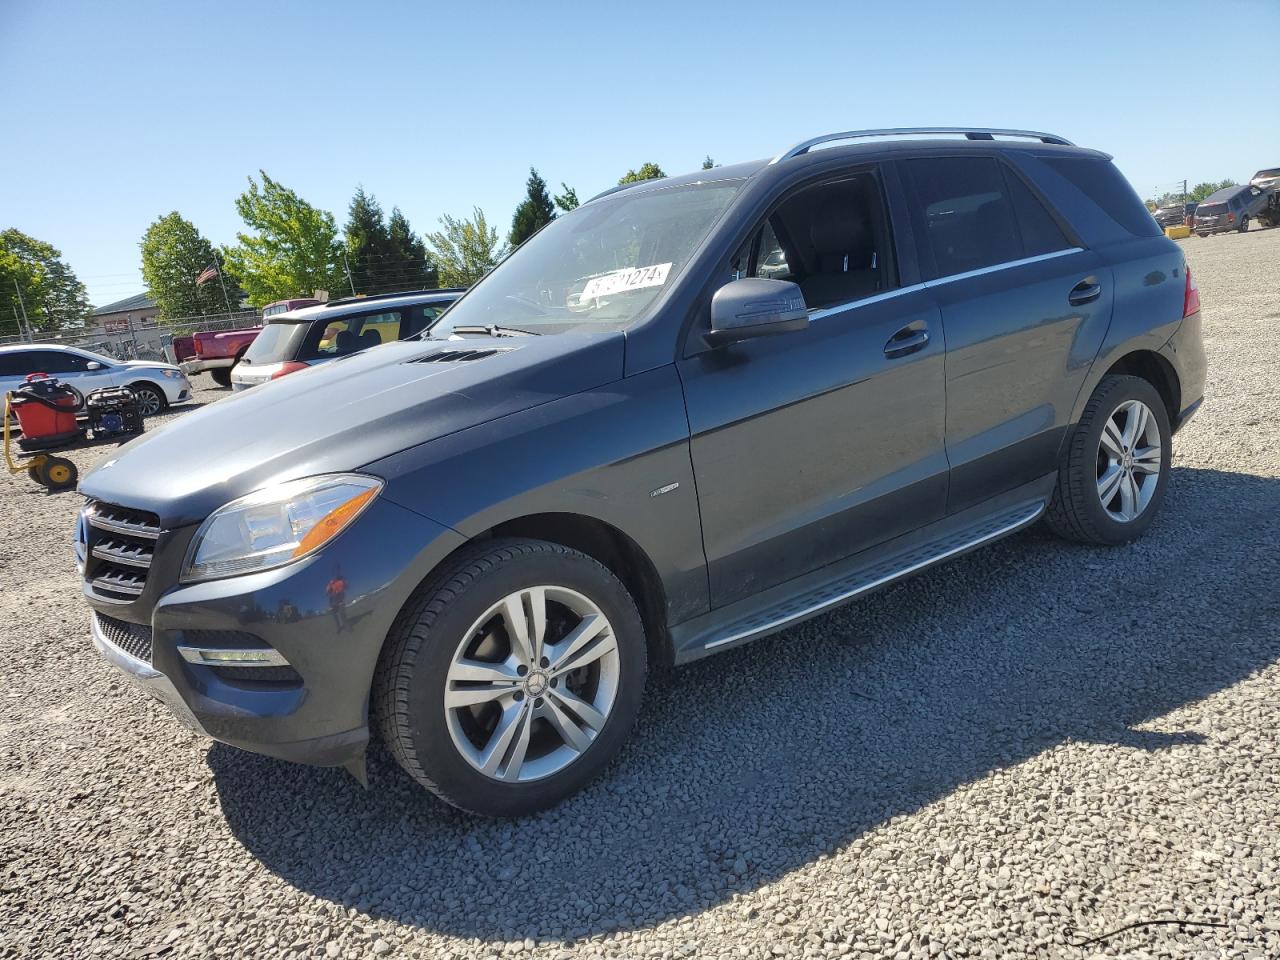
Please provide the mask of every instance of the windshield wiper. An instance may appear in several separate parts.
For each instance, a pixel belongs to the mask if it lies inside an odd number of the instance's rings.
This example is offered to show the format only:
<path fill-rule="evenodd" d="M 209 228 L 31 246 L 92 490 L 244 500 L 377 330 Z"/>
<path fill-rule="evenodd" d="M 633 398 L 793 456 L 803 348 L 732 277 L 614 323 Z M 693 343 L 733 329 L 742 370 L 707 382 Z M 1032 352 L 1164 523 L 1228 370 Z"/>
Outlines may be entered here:
<path fill-rule="evenodd" d="M 458 333 L 463 334 L 482 334 L 494 337 L 528 335 L 541 335 L 534 331 L 513 327 L 497 325 L 479 325 L 463 326 L 453 326 L 448 332 L 452 334 Z"/>

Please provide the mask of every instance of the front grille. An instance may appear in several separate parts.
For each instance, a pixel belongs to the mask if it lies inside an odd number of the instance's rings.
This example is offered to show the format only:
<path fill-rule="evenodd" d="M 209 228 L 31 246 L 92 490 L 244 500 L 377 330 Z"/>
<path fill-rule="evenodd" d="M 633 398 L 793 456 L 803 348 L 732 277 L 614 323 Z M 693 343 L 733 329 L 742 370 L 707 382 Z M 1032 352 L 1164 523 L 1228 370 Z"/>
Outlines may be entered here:
<path fill-rule="evenodd" d="M 80 535 L 83 539 L 84 575 L 95 593 L 105 599 L 123 603 L 137 599 L 144 591 L 156 544 L 162 532 L 158 517 L 152 513 L 91 500 L 83 508 Z"/>
<path fill-rule="evenodd" d="M 296 686 L 301 684 L 302 680 L 301 676 L 289 666 L 262 666 L 256 667 L 234 666 L 217 666 L 211 668 L 214 674 L 224 681 L 238 684 L 247 682 L 251 683 Z"/>
<path fill-rule="evenodd" d="M 98 613 L 94 613 L 98 628 L 103 637 L 113 646 L 136 659 L 149 664 L 152 657 L 152 631 L 150 626 L 122 621 Z"/>

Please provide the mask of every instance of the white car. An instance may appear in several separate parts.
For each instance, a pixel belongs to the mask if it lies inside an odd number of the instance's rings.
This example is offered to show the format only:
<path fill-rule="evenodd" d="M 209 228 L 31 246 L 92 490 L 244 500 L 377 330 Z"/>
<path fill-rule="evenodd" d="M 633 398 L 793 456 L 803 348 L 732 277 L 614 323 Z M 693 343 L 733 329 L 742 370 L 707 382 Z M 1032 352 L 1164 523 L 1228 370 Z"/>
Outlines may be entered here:
<path fill-rule="evenodd" d="M 137 397 L 142 414 L 146 417 L 162 412 L 169 406 L 187 401 L 192 397 L 192 387 L 185 374 L 175 365 L 148 361 L 121 361 L 69 346 L 38 344 L 0 345 L 0 393 L 16 389 L 29 374 L 36 372 L 46 373 L 74 387 L 83 394 L 102 387 L 123 386 L 131 388 Z"/>

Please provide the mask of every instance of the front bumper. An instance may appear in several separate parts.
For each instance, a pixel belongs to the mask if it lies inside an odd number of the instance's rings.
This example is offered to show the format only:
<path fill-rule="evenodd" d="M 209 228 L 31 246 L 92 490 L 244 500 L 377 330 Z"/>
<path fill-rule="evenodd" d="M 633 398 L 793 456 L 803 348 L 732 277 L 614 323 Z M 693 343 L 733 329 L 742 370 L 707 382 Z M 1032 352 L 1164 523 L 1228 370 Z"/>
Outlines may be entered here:
<path fill-rule="evenodd" d="M 379 501 L 318 554 L 281 569 L 195 584 L 149 585 L 145 594 L 129 604 L 106 600 L 86 581 L 83 592 L 93 610 L 92 641 L 106 660 L 167 706 L 185 727 L 229 745 L 288 760 L 326 766 L 347 764 L 361 756 L 368 742 L 368 697 L 384 639 L 403 603 L 426 574 L 466 538 L 388 501 Z M 182 650 L 231 647 L 275 651 L 289 666 L 268 672 L 254 667 L 192 662 Z M 112 642 L 104 617 L 149 633 L 150 649 L 139 658 Z M 156 550 L 157 559 L 182 556 L 195 528 L 165 533 L 174 541 Z M 177 569 L 152 568 L 147 578 L 176 581 Z M 339 577 L 347 586 L 336 602 L 330 586 Z"/>

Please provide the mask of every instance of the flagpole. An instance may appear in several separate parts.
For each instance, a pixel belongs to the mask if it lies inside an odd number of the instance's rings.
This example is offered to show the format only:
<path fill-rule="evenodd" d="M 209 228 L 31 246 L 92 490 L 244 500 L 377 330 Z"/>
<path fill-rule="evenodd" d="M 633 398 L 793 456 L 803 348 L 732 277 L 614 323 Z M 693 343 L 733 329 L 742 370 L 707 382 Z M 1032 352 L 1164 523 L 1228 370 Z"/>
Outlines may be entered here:
<path fill-rule="evenodd" d="M 227 308 L 228 317 L 232 312 L 229 301 L 229 298 L 223 277 L 223 266 L 218 257 L 215 250 L 215 259 L 214 264 L 217 271 L 220 283 L 224 296 L 224 302 Z"/>

